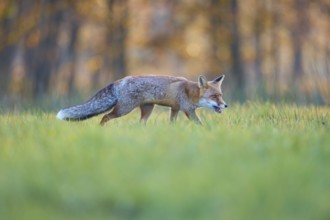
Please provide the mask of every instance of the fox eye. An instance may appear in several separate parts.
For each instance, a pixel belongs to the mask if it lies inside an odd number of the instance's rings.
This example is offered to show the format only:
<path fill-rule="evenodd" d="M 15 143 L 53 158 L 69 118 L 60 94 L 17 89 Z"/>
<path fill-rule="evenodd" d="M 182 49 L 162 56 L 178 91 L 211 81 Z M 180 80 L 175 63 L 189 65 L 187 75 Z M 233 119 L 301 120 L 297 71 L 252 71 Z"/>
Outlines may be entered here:
<path fill-rule="evenodd" d="M 220 95 L 218 94 L 214 94 L 216 95 L 212 95 L 211 98 L 217 99 Z"/>

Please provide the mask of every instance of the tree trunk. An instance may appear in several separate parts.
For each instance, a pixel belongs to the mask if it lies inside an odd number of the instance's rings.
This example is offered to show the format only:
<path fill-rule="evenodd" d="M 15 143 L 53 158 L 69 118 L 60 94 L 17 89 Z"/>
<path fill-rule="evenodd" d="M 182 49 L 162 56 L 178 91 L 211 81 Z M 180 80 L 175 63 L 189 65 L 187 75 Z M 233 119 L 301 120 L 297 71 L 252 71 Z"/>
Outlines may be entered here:
<path fill-rule="evenodd" d="M 65 72 L 65 76 L 62 81 L 56 82 L 65 85 L 60 87 L 65 89 L 64 93 L 68 95 L 72 95 L 75 90 L 74 79 L 75 79 L 77 60 L 77 54 L 76 49 L 78 40 L 78 36 L 81 25 L 80 17 L 77 13 L 76 7 L 77 7 L 76 3 L 71 2 L 67 5 L 67 9 L 65 9 L 61 26 L 64 27 L 62 31 L 68 33 L 68 42 L 61 49 L 61 54 L 59 58 L 59 62 L 58 67 L 64 67 Z"/>
<path fill-rule="evenodd" d="M 256 73 L 257 82 L 262 88 L 264 85 L 263 74 L 261 69 L 262 61 L 262 57 L 261 36 L 262 31 L 263 27 L 262 22 L 263 24 L 263 18 L 264 16 L 262 12 L 264 9 L 261 4 L 263 4 L 263 0 L 256 0 L 256 4 L 255 9 L 256 7 L 254 24 L 255 42 L 255 60 L 254 64 Z"/>
<path fill-rule="evenodd" d="M 127 25 L 128 11 L 127 0 L 108 0 L 109 17 L 109 21 L 107 33 L 107 48 L 105 58 L 105 64 L 106 68 L 111 74 L 113 79 L 116 80 L 122 78 L 127 75 L 126 54 Z"/>
<path fill-rule="evenodd" d="M 272 20 L 271 41 L 272 46 L 271 50 L 272 52 L 273 68 L 273 94 L 272 94 L 275 99 L 275 100 L 279 100 L 279 95 L 280 97 L 279 91 L 280 89 L 278 85 L 280 84 L 280 54 L 279 50 L 280 46 L 279 33 L 278 35 L 280 23 L 280 17 L 278 5 L 280 4 L 279 0 L 277 2 L 273 3 L 274 2 L 271 3 L 272 13 Z"/>
<path fill-rule="evenodd" d="M 292 76 L 293 94 L 296 100 L 300 102 L 306 102 L 306 98 L 301 90 L 301 80 L 304 74 L 303 63 L 303 46 L 306 34 L 307 34 L 309 27 L 307 14 L 308 6 L 308 0 L 295 0 L 294 3 L 295 12 L 296 16 L 295 17 L 295 21 L 291 30 L 291 36 L 293 53 L 292 72 L 293 72 Z"/>
<path fill-rule="evenodd" d="M 231 39 L 230 48 L 231 50 L 232 68 L 231 67 L 233 79 L 236 81 L 236 87 L 235 89 L 237 98 L 244 100 L 245 98 L 245 82 L 243 64 L 240 51 L 241 43 L 238 18 L 239 8 L 238 1 L 236 0 L 232 0 L 231 3 L 231 11 L 232 15 L 231 24 Z"/>
<path fill-rule="evenodd" d="M 32 92 L 32 98 L 36 99 L 40 99 L 48 93 L 49 87 L 49 81 L 53 70 L 56 65 L 58 57 L 58 48 L 57 44 L 59 29 L 59 24 L 62 19 L 63 15 L 63 11 L 58 9 L 56 6 L 59 1 L 53 0 L 44 0 L 42 4 L 41 10 L 41 14 L 39 22 L 39 30 L 35 30 L 33 34 L 40 33 L 40 39 L 38 43 L 28 48 L 25 55 L 26 68 L 31 80 L 30 84 Z"/>
<path fill-rule="evenodd" d="M 301 78 L 303 74 L 303 58 L 302 49 L 304 41 L 305 36 L 309 29 L 308 16 L 307 17 L 308 4 L 308 0 L 295 0 L 294 5 L 294 6 L 296 10 L 296 21 L 293 28 L 292 29 L 291 36 L 293 48 L 293 54 L 294 52 L 292 71 L 293 69 L 293 78 L 294 82 L 295 82 Z"/>
<path fill-rule="evenodd" d="M 222 69 L 223 65 L 221 65 L 221 61 L 219 55 L 219 49 L 220 51 L 219 45 L 221 44 L 221 40 L 219 34 L 219 28 L 222 24 L 221 18 L 222 12 L 221 10 L 223 6 L 219 0 L 211 0 L 211 4 L 209 13 L 210 17 L 210 43 L 211 47 L 210 56 L 210 65 L 209 70 L 211 77 L 217 77 L 220 73 L 215 71 L 220 71 L 220 72 L 224 71 Z"/>
<path fill-rule="evenodd" d="M 73 93 L 74 89 L 74 81 L 76 69 L 76 57 L 77 59 L 76 50 L 76 43 L 78 39 L 78 35 L 80 27 L 80 23 L 78 21 L 76 17 L 73 17 L 71 21 L 71 26 L 70 41 L 68 47 L 68 51 L 70 66 L 71 66 L 70 71 L 70 75 L 68 81 L 68 91 L 70 96 Z"/>
<path fill-rule="evenodd" d="M 9 36 L 12 30 L 13 22 L 14 24 L 14 19 L 9 17 L 5 15 L 0 24 L 1 31 L 0 33 L 2 33 L 0 40 L 0 98 L 4 96 L 8 91 L 8 87 L 10 83 L 11 67 L 14 56 L 16 46 L 11 42 L 9 40 Z"/>

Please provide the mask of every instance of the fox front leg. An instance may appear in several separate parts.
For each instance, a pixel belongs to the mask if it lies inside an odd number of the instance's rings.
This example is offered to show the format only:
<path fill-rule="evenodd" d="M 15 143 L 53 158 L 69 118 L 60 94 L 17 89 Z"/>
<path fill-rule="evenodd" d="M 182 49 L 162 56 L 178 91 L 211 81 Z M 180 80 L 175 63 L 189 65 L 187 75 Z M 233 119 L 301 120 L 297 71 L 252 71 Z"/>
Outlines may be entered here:
<path fill-rule="evenodd" d="M 171 122 L 175 122 L 178 114 L 179 110 L 171 108 L 173 109 L 171 109 L 170 120 Z"/>
<path fill-rule="evenodd" d="M 196 123 L 200 125 L 202 125 L 201 121 L 200 120 L 195 111 L 196 110 L 191 110 L 189 111 L 185 111 L 185 115 L 189 118 L 188 119 L 192 120 Z"/>
<path fill-rule="evenodd" d="M 140 105 L 141 114 L 140 121 L 141 123 L 142 121 L 145 125 L 148 119 L 151 114 L 154 107 L 154 104 L 142 104 L 144 105 Z"/>

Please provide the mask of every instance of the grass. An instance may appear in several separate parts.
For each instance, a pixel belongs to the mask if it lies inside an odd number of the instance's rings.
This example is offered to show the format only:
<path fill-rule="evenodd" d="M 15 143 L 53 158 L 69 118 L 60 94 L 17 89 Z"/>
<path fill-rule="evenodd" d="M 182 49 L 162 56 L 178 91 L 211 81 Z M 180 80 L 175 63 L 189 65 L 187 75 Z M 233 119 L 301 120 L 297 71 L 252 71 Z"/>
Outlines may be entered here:
<path fill-rule="evenodd" d="M 207 110 L 198 110 L 204 126 L 195 125 L 180 115 L 176 124 L 168 124 L 168 113 L 160 109 L 156 109 L 146 127 L 138 123 L 139 112 L 135 111 L 130 115 L 111 121 L 105 127 L 98 126 L 99 117 L 78 123 L 55 120 L 55 114 L 39 112 L 31 112 L 0 115 L 0 219 L 245 219 L 330 219 L 330 115 L 328 107 L 299 107 L 292 105 L 275 105 L 267 103 L 248 103 L 243 105 L 236 104 L 220 115 Z"/>

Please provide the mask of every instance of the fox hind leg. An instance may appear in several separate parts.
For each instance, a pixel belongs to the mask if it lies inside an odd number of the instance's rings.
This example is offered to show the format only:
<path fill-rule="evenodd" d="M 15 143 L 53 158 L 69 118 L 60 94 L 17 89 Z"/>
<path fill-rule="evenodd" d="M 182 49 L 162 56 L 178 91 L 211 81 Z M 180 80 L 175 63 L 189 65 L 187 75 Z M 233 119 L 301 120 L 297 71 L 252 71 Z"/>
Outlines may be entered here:
<path fill-rule="evenodd" d="M 136 106 L 133 105 L 128 107 L 129 106 L 125 106 L 125 108 L 121 107 L 118 104 L 111 112 L 103 116 L 100 122 L 100 125 L 103 125 L 110 120 L 116 118 L 123 116 L 127 114 L 133 110 Z"/>
<path fill-rule="evenodd" d="M 151 114 L 154 107 L 154 104 L 142 104 L 144 105 L 140 105 L 141 115 L 140 122 L 143 122 L 145 125 L 148 119 Z"/>
<path fill-rule="evenodd" d="M 102 126 L 107 122 L 110 120 L 121 116 L 120 114 L 119 116 L 115 110 L 112 110 L 111 112 L 103 116 L 100 122 L 100 126 L 101 124 Z"/>

